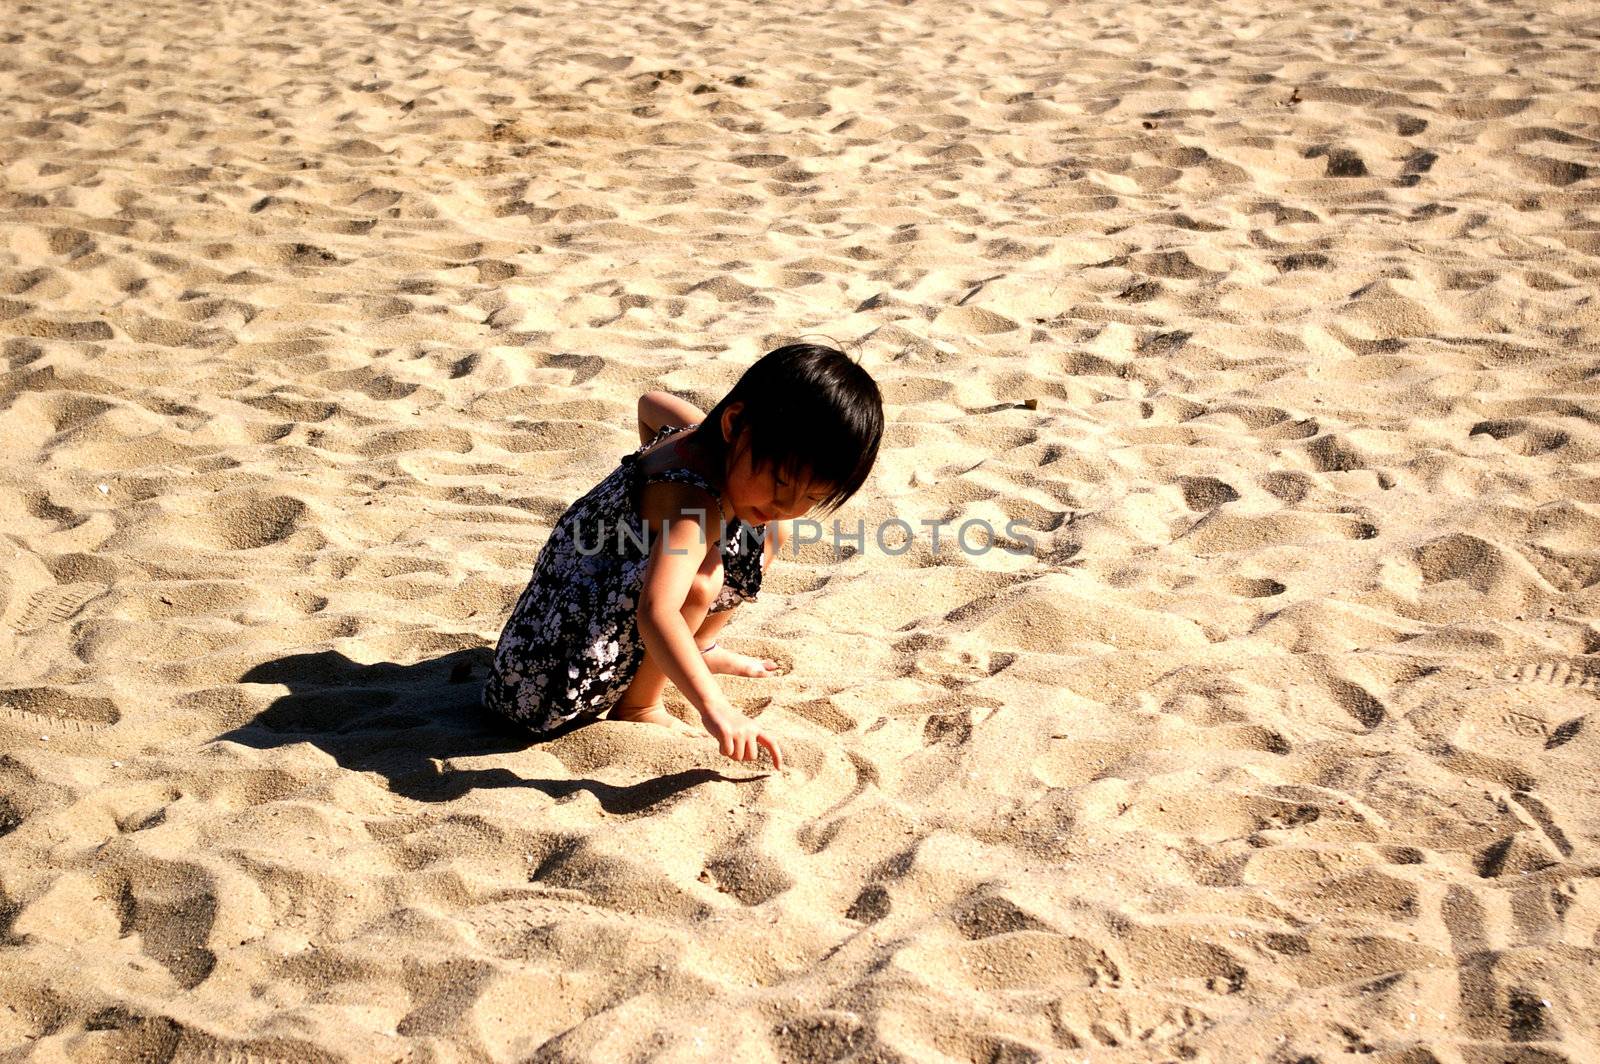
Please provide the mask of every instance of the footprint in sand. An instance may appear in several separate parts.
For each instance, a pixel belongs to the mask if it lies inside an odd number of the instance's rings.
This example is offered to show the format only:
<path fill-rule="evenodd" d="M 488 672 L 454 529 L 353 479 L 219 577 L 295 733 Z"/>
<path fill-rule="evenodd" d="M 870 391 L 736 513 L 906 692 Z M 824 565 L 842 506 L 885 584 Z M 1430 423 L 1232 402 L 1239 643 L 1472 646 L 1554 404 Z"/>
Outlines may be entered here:
<path fill-rule="evenodd" d="M 80 612 L 84 606 L 107 591 L 107 585 L 93 582 L 57 583 L 50 571 L 35 554 L 10 547 L 0 571 L 0 624 L 16 632 L 28 633 L 69 620 Z"/>
<path fill-rule="evenodd" d="M 34 631 L 51 624 L 63 623 L 77 614 L 84 606 L 107 590 L 103 584 L 80 583 L 39 588 L 27 596 L 18 609 L 7 613 L 6 623 L 20 632 Z"/>
<path fill-rule="evenodd" d="M 90 731 L 118 723 L 121 715 L 114 702 L 107 698 L 72 694 L 57 687 L 41 686 L 0 690 L 0 722 L 8 722 L 30 728 L 69 730 L 76 732 Z"/>
<path fill-rule="evenodd" d="M 1588 800 L 1571 771 L 1592 759 L 1596 731 L 1589 723 L 1600 703 L 1600 677 L 1585 660 L 1506 664 L 1490 674 L 1453 669 L 1437 671 L 1395 690 L 1389 700 L 1411 727 L 1440 743 L 1439 762 L 1444 768 L 1474 781 L 1485 780 L 1515 792 L 1537 792 L 1541 804 L 1560 811 L 1556 814 L 1529 813 L 1529 828 L 1543 833 L 1560 852 L 1566 836 L 1557 822 Z"/>

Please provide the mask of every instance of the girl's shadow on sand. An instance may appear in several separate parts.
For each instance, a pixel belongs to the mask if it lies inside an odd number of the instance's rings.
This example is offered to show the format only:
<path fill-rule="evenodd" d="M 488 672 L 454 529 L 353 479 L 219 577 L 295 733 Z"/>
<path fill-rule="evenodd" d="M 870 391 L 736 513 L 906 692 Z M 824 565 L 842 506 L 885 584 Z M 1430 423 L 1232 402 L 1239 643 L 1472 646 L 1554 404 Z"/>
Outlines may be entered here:
<path fill-rule="evenodd" d="M 449 802 L 474 789 L 489 787 L 532 787 L 559 801 L 588 790 L 608 814 L 640 813 L 701 783 L 720 780 L 739 782 L 710 769 L 686 770 L 626 787 L 588 779 L 529 779 L 503 768 L 463 769 L 444 765 L 451 760 L 517 752 L 575 729 L 539 739 L 480 707 L 479 696 L 491 660 L 491 647 L 464 649 L 416 664 L 358 663 L 332 650 L 289 656 L 251 668 L 238 682 L 282 685 L 291 689 L 251 721 L 216 738 L 259 749 L 309 742 L 330 754 L 345 769 L 383 775 L 391 792 L 416 801 Z"/>

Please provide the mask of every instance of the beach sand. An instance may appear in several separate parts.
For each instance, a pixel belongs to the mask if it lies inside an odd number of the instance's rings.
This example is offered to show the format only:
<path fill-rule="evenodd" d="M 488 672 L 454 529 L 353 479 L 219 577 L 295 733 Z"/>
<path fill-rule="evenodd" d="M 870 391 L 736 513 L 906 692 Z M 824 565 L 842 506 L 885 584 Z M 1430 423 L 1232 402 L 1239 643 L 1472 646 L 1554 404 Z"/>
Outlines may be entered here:
<path fill-rule="evenodd" d="M 140 3 L 11 5 L 0 48 L 0 1058 L 48 1061 L 977 1061 L 1576 1062 L 1600 1060 L 1600 625 L 1600 34 L 1588 3 L 860 3 Z M 609 722 L 533 747 L 476 708 L 488 656 L 554 518 L 636 446 L 634 401 L 660 387 L 708 408 L 763 350 L 817 332 L 847 345 L 882 383 L 890 424 L 876 472 L 839 521 L 948 522 L 940 550 L 918 534 L 835 557 L 827 540 L 779 561 L 723 641 L 793 667 L 782 679 L 725 681 L 732 701 L 782 738 L 793 762 L 782 775 L 720 759 L 710 741 Z M 1028 552 L 952 550 L 949 532 L 974 520 L 1031 528 Z"/>

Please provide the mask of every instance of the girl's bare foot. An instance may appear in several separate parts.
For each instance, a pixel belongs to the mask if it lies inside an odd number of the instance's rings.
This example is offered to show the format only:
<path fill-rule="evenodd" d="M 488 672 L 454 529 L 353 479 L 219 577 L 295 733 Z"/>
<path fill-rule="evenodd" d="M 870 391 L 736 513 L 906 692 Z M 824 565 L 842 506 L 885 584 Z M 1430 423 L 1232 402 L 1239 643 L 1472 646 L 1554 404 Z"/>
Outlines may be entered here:
<path fill-rule="evenodd" d="M 702 654 L 710 673 L 754 677 L 761 677 L 779 675 L 783 671 L 775 660 L 754 657 L 737 653 L 719 646 L 714 646 Z"/>
<path fill-rule="evenodd" d="M 680 734 L 698 736 L 702 734 L 666 710 L 659 701 L 648 705 L 631 707 L 617 706 L 610 712 L 610 719 L 634 722 L 652 723 L 666 727 Z"/>

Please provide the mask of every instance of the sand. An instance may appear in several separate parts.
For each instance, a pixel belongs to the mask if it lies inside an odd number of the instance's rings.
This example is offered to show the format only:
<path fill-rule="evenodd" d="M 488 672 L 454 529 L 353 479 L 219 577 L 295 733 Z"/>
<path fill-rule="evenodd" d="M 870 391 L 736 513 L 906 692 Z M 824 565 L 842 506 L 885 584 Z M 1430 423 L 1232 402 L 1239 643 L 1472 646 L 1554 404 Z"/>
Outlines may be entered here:
<path fill-rule="evenodd" d="M 48 1061 L 978 1061 L 1575 1062 L 1600 1060 L 1600 723 L 1600 30 L 1588 3 L 860 3 L 138 3 L 9 5 L 0 52 L 0 1058 Z M 635 399 L 663 387 L 707 408 L 764 349 L 812 332 L 846 343 L 882 383 L 891 424 L 877 471 L 840 521 L 1019 522 L 1032 529 L 1027 553 L 876 546 L 837 559 L 825 541 L 779 563 L 723 640 L 792 667 L 786 677 L 726 681 L 732 701 L 783 738 L 793 762 L 782 775 L 720 759 L 709 741 L 610 722 L 534 747 L 475 708 L 488 654 L 554 517 L 636 446 Z"/>

